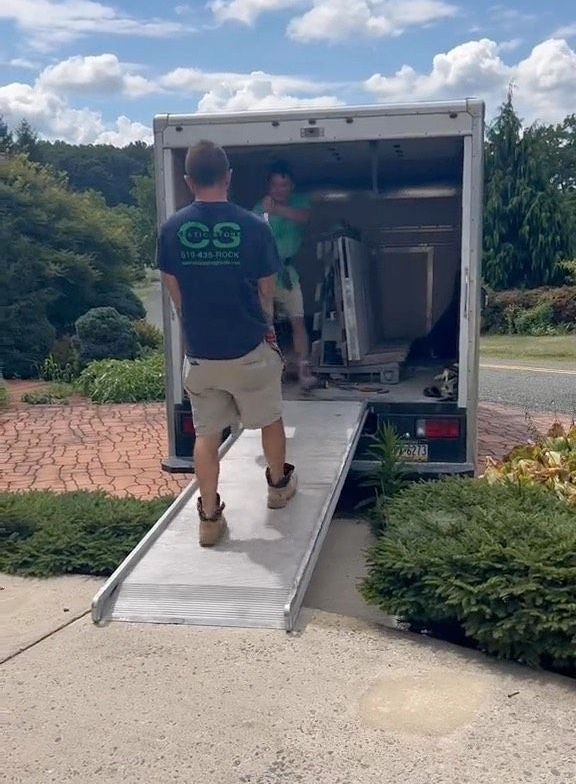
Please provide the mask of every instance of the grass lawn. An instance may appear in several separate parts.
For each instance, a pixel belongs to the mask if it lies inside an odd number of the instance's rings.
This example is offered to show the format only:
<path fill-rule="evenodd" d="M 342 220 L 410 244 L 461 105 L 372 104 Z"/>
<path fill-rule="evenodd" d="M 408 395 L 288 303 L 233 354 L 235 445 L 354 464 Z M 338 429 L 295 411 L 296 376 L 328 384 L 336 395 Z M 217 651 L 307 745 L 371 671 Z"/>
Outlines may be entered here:
<path fill-rule="evenodd" d="M 576 334 L 571 335 L 536 337 L 516 335 L 502 335 L 486 336 L 481 339 L 481 359 L 487 361 L 491 359 L 520 360 L 534 360 L 542 362 L 546 361 L 574 363 L 576 368 Z"/>

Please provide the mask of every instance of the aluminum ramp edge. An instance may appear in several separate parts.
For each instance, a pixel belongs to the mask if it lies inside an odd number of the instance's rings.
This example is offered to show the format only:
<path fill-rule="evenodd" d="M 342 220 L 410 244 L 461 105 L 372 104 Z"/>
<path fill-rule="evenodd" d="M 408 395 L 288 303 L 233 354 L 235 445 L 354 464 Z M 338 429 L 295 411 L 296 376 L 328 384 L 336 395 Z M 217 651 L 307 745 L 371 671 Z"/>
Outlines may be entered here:
<path fill-rule="evenodd" d="M 368 407 L 365 403 L 361 411 L 347 451 L 338 470 L 332 491 L 326 500 L 321 513 L 320 524 L 315 536 L 311 541 L 295 578 L 287 601 L 284 608 L 285 631 L 292 631 L 296 623 L 300 609 L 325 539 L 356 451 L 368 413 Z"/>
<path fill-rule="evenodd" d="M 97 624 L 104 620 L 106 605 L 112 598 L 116 590 L 135 565 L 150 549 L 164 531 L 192 497 L 198 488 L 197 480 L 193 479 L 147 533 L 106 581 L 93 598 L 91 606 L 92 621 Z M 229 451 L 242 432 L 238 431 L 229 436 L 219 449 L 221 458 Z"/>

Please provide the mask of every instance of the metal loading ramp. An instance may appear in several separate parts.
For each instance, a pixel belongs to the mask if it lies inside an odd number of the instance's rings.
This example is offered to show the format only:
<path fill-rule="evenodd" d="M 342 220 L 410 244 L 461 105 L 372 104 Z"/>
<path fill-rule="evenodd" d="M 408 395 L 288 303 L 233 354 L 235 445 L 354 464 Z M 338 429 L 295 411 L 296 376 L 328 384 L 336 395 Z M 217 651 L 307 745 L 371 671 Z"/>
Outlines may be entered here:
<path fill-rule="evenodd" d="M 99 591 L 91 605 L 94 622 L 117 621 L 292 629 L 296 619 L 358 442 L 366 415 L 365 404 L 361 402 L 294 401 L 285 403 L 284 417 L 288 441 L 288 460 L 297 466 L 300 491 L 285 510 L 268 510 L 266 504 L 265 462 L 262 452 L 259 432 L 245 431 L 224 446 L 219 490 L 225 503 L 229 534 L 216 548 L 201 549 L 197 541 L 196 482 L 190 484 Z"/>

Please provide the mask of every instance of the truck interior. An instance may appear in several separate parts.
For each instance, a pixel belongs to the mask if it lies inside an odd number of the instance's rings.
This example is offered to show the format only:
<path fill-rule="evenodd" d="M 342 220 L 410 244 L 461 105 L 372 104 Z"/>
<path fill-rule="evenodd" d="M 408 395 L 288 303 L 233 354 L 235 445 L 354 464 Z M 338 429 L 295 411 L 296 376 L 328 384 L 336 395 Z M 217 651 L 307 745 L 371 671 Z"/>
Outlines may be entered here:
<path fill-rule="evenodd" d="M 346 142 L 315 141 L 289 145 L 249 146 L 227 149 L 233 170 L 232 200 L 250 210 L 265 193 L 269 165 L 279 160 L 286 161 L 293 171 L 298 190 L 312 197 L 311 215 L 301 250 L 294 262 L 301 279 L 308 330 L 313 347 L 311 362 L 322 384 L 311 394 L 317 399 L 360 399 L 372 402 L 401 403 L 452 402 L 456 401 L 459 345 L 463 142 L 458 137 Z M 176 208 L 184 206 L 189 199 L 183 180 L 185 149 L 174 152 Z M 299 389 L 288 386 L 287 397 L 299 397 Z M 341 287 L 349 284 L 354 288 L 350 297 Z"/>

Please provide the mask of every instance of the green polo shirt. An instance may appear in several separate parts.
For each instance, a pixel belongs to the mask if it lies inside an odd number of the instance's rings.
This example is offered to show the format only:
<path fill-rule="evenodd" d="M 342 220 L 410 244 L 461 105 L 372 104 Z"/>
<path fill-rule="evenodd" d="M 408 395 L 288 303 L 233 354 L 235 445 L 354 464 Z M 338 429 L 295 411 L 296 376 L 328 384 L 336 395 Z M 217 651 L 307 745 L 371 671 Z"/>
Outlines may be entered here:
<path fill-rule="evenodd" d="M 295 257 L 299 251 L 306 228 L 306 224 L 301 224 L 276 215 L 269 215 L 268 221 L 275 239 L 280 259 L 284 262 Z M 310 209 L 311 199 L 305 194 L 292 194 L 286 206 L 296 209 Z M 288 265 L 287 269 L 292 285 L 298 284 L 299 278 L 297 271 L 292 265 Z M 253 212 L 259 215 L 263 215 L 264 211 L 261 200 L 254 208 Z M 284 288 L 288 288 L 279 279 L 278 286 Z"/>

